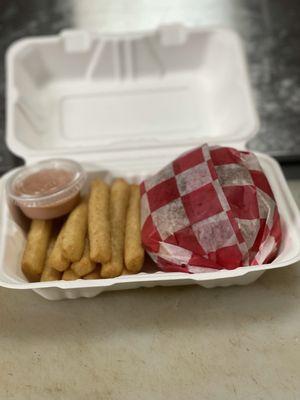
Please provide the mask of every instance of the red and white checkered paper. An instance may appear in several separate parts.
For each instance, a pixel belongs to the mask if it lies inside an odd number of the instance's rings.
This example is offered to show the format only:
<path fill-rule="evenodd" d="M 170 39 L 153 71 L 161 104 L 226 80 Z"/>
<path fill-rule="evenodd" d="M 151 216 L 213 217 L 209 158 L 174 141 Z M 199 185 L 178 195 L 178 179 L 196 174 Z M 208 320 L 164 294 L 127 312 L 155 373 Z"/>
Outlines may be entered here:
<path fill-rule="evenodd" d="M 153 176 L 141 183 L 142 240 L 146 250 L 162 270 L 188 272 L 192 273 L 223 269 L 234 269 L 240 267 L 271 262 L 276 256 L 281 239 L 281 231 L 279 214 L 272 190 L 264 173 L 255 155 L 249 152 L 241 152 L 232 148 L 218 147 L 210 147 L 206 144 L 182 155 Z"/>

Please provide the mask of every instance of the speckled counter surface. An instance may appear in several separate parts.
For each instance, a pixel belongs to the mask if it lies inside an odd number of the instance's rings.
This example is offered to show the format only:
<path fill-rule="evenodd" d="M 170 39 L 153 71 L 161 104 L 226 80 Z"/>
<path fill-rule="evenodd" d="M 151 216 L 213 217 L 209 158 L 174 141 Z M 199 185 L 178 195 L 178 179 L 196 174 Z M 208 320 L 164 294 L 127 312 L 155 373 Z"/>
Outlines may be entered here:
<path fill-rule="evenodd" d="M 68 400 L 152 399 L 227 400 L 237 399 L 248 400 L 299 400 L 300 387 L 300 264 L 289 267 L 267 272 L 255 283 L 249 286 L 211 289 L 203 289 L 195 286 L 183 287 L 143 289 L 129 291 L 105 293 L 95 298 L 53 302 L 47 301 L 30 291 L 0 289 L 0 399 L 30 400 L 43 399 Z M 300 206 L 300 181 L 294 181 L 289 184 Z"/>

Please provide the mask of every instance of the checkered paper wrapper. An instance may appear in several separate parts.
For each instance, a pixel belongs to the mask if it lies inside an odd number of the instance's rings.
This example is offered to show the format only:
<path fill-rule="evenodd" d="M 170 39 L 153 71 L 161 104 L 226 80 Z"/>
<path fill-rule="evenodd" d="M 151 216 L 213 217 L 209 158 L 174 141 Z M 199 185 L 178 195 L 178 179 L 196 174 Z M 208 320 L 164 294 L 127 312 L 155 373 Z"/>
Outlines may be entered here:
<path fill-rule="evenodd" d="M 142 241 L 147 252 L 162 270 L 194 273 L 224 269 L 234 269 L 240 267 L 271 262 L 276 256 L 281 239 L 281 230 L 279 214 L 272 190 L 255 154 L 224 147 L 210 147 L 206 144 L 181 156 L 141 184 Z"/>

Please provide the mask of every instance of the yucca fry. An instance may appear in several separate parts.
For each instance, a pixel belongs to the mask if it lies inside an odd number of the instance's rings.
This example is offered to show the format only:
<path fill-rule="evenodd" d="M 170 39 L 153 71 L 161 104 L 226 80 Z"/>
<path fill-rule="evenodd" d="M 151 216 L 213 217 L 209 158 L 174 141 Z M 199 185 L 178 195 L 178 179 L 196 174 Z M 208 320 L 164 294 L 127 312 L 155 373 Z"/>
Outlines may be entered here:
<path fill-rule="evenodd" d="M 61 229 L 56 239 L 55 243 L 51 252 L 49 256 L 48 262 L 48 266 L 51 268 L 55 269 L 58 271 L 62 272 L 69 268 L 70 264 L 70 261 L 65 258 L 63 254 L 62 245 L 63 235 L 65 227 L 65 223 L 61 228 Z"/>
<path fill-rule="evenodd" d="M 111 236 L 112 255 L 111 260 L 107 263 L 102 264 L 101 273 L 101 278 L 112 278 L 120 275 L 124 267 L 124 242 L 126 219 L 129 195 L 129 185 L 124 179 L 116 179 L 113 183 L 111 188 L 110 207 Z"/>
<path fill-rule="evenodd" d="M 80 279 L 80 277 L 79 276 L 75 274 L 75 272 L 69 268 L 70 269 L 65 270 L 62 276 L 62 280 L 70 281 Z"/>
<path fill-rule="evenodd" d="M 30 227 L 24 252 L 21 265 L 22 265 L 22 270 L 27 279 L 31 282 L 39 281 L 42 273 L 47 253 L 48 244 L 49 244 L 52 226 L 52 220 L 32 220 Z"/>
<path fill-rule="evenodd" d="M 88 205 L 88 227 L 90 246 L 90 256 L 93 261 L 100 263 L 105 263 L 109 261 L 111 257 L 111 234 L 110 229 L 109 206 L 110 189 L 107 184 L 99 179 L 95 179 L 91 184 L 91 190 Z"/>
<path fill-rule="evenodd" d="M 89 280 L 96 279 L 100 279 L 101 277 L 100 273 L 101 269 L 100 265 L 99 267 L 98 265 L 95 270 L 92 272 L 84 276 L 83 279 Z"/>
<path fill-rule="evenodd" d="M 124 255 L 126 269 L 134 273 L 138 273 L 141 269 L 143 265 L 144 261 L 144 250 L 142 246 L 141 239 L 141 229 L 140 206 L 140 190 L 139 185 L 134 184 L 130 186 L 130 195 L 127 213 L 126 222 L 125 238 Z"/>
<path fill-rule="evenodd" d="M 83 276 L 88 274 L 92 272 L 96 267 L 96 263 L 90 259 L 90 247 L 88 238 L 86 238 L 85 241 L 85 245 L 83 254 L 80 260 L 71 264 L 71 270 L 76 273 L 75 274 L 79 276 Z"/>
<path fill-rule="evenodd" d="M 62 240 L 62 246 L 63 256 L 71 262 L 75 262 L 80 260 L 84 251 L 85 242 L 85 238 L 87 230 L 87 216 L 88 212 L 87 203 L 83 201 L 70 213 L 64 227 L 63 235 Z"/>
<path fill-rule="evenodd" d="M 134 274 L 134 273 L 126 269 L 126 267 L 124 267 L 121 274 L 122 276 L 125 275 L 130 275 Z"/>
<path fill-rule="evenodd" d="M 62 273 L 53 268 L 49 265 L 50 254 L 51 254 L 55 244 L 55 238 L 51 238 L 48 248 L 44 268 L 41 277 L 40 282 L 47 281 L 53 281 L 60 280 Z"/>

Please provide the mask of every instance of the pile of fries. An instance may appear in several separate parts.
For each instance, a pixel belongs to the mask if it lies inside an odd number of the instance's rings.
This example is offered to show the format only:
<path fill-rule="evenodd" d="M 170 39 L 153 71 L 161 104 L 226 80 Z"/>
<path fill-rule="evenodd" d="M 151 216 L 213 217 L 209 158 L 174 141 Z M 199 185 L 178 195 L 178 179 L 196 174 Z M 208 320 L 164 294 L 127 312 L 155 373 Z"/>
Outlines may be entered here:
<path fill-rule="evenodd" d="M 94 180 L 91 184 L 91 189 L 87 199 L 83 199 L 64 221 L 40 220 L 32 220 L 22 261 L 22 271 L 30 282 L 42 281 L 88 279 L 111 278 L 121 275 L 138 273 L 142 268 L 144 260 L 144 250 L 141 243 L 140 208 L 140 191 L 139 186 L 134 184 L 130 185 L 123 179 L 119 178 L 114 181 L 111 186 L 99 179 Z"/>

